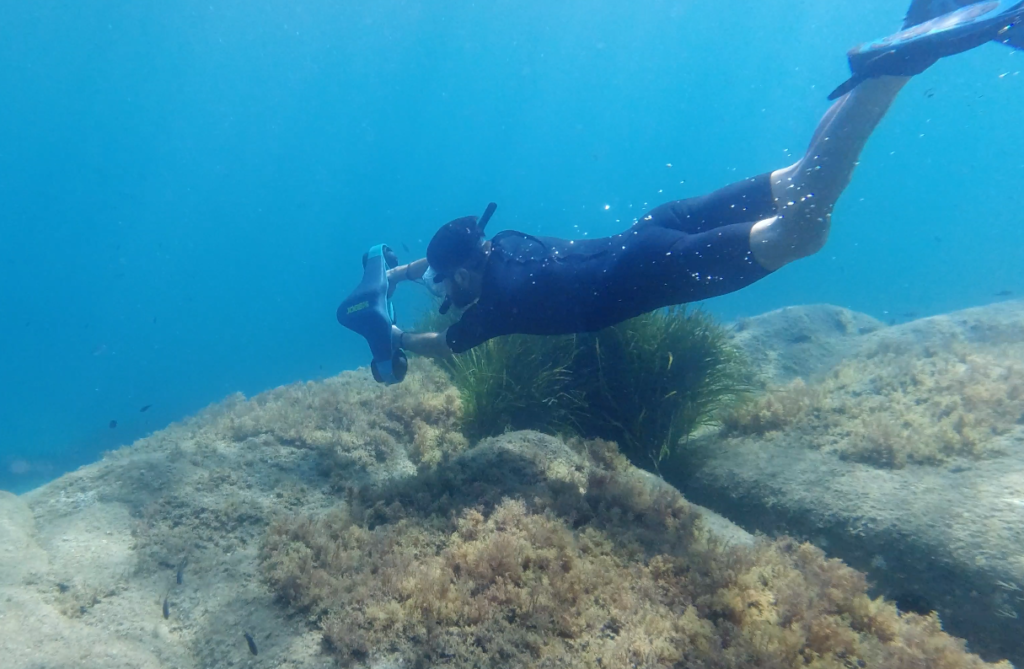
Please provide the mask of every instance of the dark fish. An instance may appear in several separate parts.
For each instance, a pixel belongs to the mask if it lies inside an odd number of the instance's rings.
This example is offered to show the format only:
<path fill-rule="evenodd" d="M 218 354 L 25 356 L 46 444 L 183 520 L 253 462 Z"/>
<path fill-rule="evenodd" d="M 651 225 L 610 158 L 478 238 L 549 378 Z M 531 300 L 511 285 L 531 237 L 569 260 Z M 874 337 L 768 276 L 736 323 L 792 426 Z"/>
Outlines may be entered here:
<path fill-rule="evenodd" d="M 162 612 L 164 619 L 168 619 L 170 614 L 169 593 L 163 601 Z"/>
<path fill-rule="evenodd" d="M 404 250 L 407 254 L 411 254 L 411 252 L 408 246 L 408 245 L 403 242 L 402 241 L 401 245 Z"/>
<path fill-rule="evenodd" d="M 905 318 L 912 319 L 916 318 L 918 315 L 918 313 L 913 311 L 909 311 L 902 314 L 901 313 L 901 317 Z"/>
<path fill-rule="evenodd" d="M 183 585 L 184 571 L 188 562 L 187 558 L 183 559 L 178 568 L 176 575 L 176 581 L 177 585 Z"/>
<path fill-rule="evenodd" d="M 934 97 L 934 90 L 930 88 L 924 92 L 925 97 L 930 98 Z"/>
<path fill-rule="evenodd" d="M 143 413 L 147 411 L 151 408 L 152 404 L 148 404 L 143 406 L 142 406 L 139 411 Z"/>
<path fill-rule="evenodd" d="M 113 429 L 117 427 L 117 421 L 115 420 L 110 420 L 108 424 L 109 428 Z"/>
<path fill-rule="evenodd" d="M 255 656 L 258 655 L 258 649 L 254 640 L 253 636 L 248 632 L 244 632 L 244 636 L 247 642 L 251 654 Z"/>
<path fill-rule="evenodd" d="M 1013 295 L 1013 291 L 1009 290 L 1002 290 L 994 294 L 997 297 L 1008 297 Z"/>

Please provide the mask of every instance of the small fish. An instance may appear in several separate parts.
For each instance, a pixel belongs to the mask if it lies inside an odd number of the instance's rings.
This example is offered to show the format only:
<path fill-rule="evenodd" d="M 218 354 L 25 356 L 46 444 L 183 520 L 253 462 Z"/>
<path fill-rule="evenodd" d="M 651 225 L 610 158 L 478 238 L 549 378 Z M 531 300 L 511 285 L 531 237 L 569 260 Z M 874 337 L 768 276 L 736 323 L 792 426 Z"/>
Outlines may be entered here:
<path fill-rule="evenodd" d="M 901 313 L 901 317 L 905 318 L 912 319 L 916 318 L 918 315 L 918 313 L 914 311 L 910 311 L 902 314 Z"/>
<path fill-rule="evenodd" d="M 111 429 L 115 429 L 117 426 L 117 420 L 110 420 L 107 426 Z"/>
<path fill-rule="evenodd" d="M 994 294 L 997 297 L 1008 297 L 1013 295 L 1013 291 L 1009 290 L 1002 290 Z"/>
<path fill-rule="evenodd" d="M 244 636 L 247 642 L 248 647 L 252 655 L 258 655 L 258 649 L 256 645 L 255 641 L 253 637 L 248 631 L 244 632 Z"/>
<path fill-rule="evenodd" d="M 407 254 L 411 254 L 411 253 L 410 249 L 406 243 L 402 242 L 401 245 L 403 249 Z"/>
<path fill-rule="evenodd" d="M 188 562 L 187 558 L 184 558 L 180 564 L 176 573 L 176 581 L 177 585 L 182 585 L 184 577 L 184 571 L 186 567 Z"/>
<path fill-rule="evenodd" d="M 164 619 L 168 619 L 170 615 L 169 593 L 164 597 L 162 608 L 162 612 Z"/>
<path fill-rule="evenodd" d="M 930 88 L 924 92 L 925 97 L 930 98 L 934 97 L 934 90 Z"/>
<path fill-rule="evenodd" d="M 151 408 L 152 404 L 148 404 L 143 406 L 142 406 L 139 411 L 143 413 L 147 411 Z"/>

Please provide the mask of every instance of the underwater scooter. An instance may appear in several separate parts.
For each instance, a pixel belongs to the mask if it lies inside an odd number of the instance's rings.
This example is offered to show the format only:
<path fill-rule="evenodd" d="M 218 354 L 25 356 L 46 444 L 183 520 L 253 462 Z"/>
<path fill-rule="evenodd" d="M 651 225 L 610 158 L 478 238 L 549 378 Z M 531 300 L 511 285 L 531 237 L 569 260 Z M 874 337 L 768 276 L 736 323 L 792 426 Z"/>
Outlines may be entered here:
<path fill-rule="evenodd" d="M 388 294 L 389 288 L 388 270 L 398 266 L 397 256 L 387 245 L 379 244 L 371 248 L 363 257 L 363 277 L 357 288 L 338 306 L 337 319 L 340 324 L 364 337 L 369 344 L 372 356 L 371 371 L 375 380 L 380 383 L 392 384 L 401 382 L 407 373 L 408 363 L 405 353 L 392 339 L 392 333 L 395 317 L 393 305 Z"/>
<path fill-rule="evenodd" d="M 868 79 L 886 75 L 911 76 L 922 72 L 941 58 L 968 50 L 992 40 L 1019 49 L 1024 48 L 1024 0 L 990 0 L 986 2 L 977 2 L 903 30 L 887 37 L 860 45 L 848 51 L 848 60 L 852 76 L 829 95 L 829 100 L 837 99 Z"/>
<path fill-rule="evenodd" d="M 397 256 L 388 245 L 379 244 L 372 247 L 363 257 L 363 278 L 357 287 L 338 307 L 337 320 L 343 326 L 364 337 L 369 345 L 372 357 L 370 366 L 373 377 L 378 383 L 395 384 L 404 380 L 408 369 L 407 356 L 393 336 L 393 327 L 396 323 L 394 308 L 389 293 L 388 271 L 399 265 Z M 476 224 L 482 236 L 484 228 L 496 209 L 496 204 L 490 203 Z M 446 313 L 452 304 L 446 296 L 441 313 Z"/>

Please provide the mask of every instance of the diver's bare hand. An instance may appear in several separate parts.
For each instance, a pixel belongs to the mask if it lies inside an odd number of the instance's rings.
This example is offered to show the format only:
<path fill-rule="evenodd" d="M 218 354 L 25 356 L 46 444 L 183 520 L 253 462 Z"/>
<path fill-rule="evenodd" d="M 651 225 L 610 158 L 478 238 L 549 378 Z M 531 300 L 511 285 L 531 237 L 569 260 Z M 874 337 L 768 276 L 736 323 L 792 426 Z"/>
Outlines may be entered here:
<path fill-rule="evenodd" d="M 422 278 L 428 268 L 428 263 L 425 258 L 407 264 L 398 266 L 388 271 L 387 274 L 390 286 L 389 292 L 394 290 L 394 286 L 403 281 L 416 281 Z"/>
<path fill-rule="evenodd" d="M 392 324 L 391 337 L 392 351 L 398 350 L 403 348 L 403 337 L 405 333 L 398 327 Z"/>

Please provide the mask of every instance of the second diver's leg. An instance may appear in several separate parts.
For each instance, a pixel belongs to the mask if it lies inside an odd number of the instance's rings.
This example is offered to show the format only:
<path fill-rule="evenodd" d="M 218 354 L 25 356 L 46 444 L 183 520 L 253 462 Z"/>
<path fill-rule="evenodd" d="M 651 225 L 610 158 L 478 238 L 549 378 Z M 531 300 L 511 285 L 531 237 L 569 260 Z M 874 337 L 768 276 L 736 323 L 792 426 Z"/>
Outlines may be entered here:
<path fill-rule="evenodd" d="M 864 146 L 902 88 L 909 81 L 909 77 L 882 77 L 866 81 L 836 101 L 821 120 L 803 157 L 797 163 L 771 173 L 772 196 L 775 200 L 776 215 L 755 223 L 750 234 L 751 251 L 758 263 L 768 270 L 775 270 L 793 261 L 817 252 L 827 240 L 833 207 L 850 180 Z"/>

